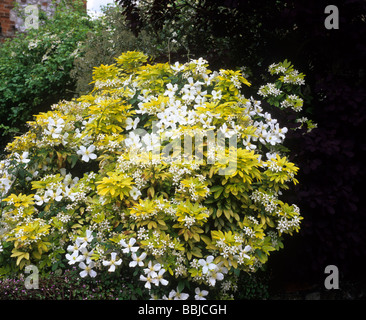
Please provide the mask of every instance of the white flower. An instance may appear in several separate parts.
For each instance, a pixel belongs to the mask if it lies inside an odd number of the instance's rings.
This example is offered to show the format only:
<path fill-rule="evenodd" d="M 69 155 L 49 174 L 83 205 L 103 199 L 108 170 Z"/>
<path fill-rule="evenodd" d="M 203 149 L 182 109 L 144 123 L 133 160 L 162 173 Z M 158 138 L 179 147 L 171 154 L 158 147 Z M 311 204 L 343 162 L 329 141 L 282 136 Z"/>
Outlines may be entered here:
<path fill-rule="evenodd" d="M 69 187 L 67 186 L 65 187 L 64 196 L 67 197 L 72 201 L 75 201 L 75 197 L 76 193 L 71 192 L 72 189 Z"/>
<path fill-rule="evenodd" d="M 235 134 L 237 133 L 233 130 L 229 130 L 225 122 L 219 129 L 222 133 L 223 135 L 224 133 L 225 138 L 229 138 Z"/>
<path fill-rule="evenodd" d="M 39 206 L 40 206 L 42 205 L 44 201 L 44 197 L 42 197 L 36 194 L 34 197 L 35 201 L 36 199 L 35 204 Z"/>
<path fill-rule="evenodd" d="M 76 262 L 80 262 L 82 258 L 82 256 L 79 256 L 79 252 L 78 251 L 74 251 L 73 254 L 69 255 L 71 254 L 66 254 L 66 258 L 69 260 L 68 264 L 71 265 L 75 264 Z"/>
<path fill-rule="evenodd" d="M 148 266 L 149 267 L 144 269 L 145 274 L 149 275 L 154 278 L 158 277 L 157 276 L 157 273 L 155 273 L 161 269 L 161 265 L 158 263 L 157 262 L 154 266 L 151 261 L 149 261 Z"/>
<path fill-rule="evenodd" d="M 82 160 L 86 162 L 89 162 L 89 159 L 91 159 L 93 160 L 97 158 L 97 155 L 92 152 L 95 150 L 95 146 L 94 145 L 90 145 L 87 149 L 85 146 L 80 146 L 80 148 L 77 152 L 77 154 L 82 156 Z"/>
<path fill-rule="evenodd" d="M 74 245 L 70 245 L 67 247 L 67 251 L 70 252 L 74 253 L 74 252 L 79 250 L 79 246 L 75 243 Z"/>
<path fill-rule="evenodd" d="M 270 160 L 276 160 L 276 155 L 277 155 L 274 151 L 274 153 L 267 152 L 266 155 L 267 159 Z"/>
<path fill-rule="evenodd" d="M 215 286 L 216 282 L 216 280 L 220 281 L 224 279 L 224 277 L 223 273 L 216 271 L 210 271 L 208 275 L 208 281 L 211 286 Z"/>
<path fill-rule="evenodd" d="M 170 66 L 173 71 L 178 72 L 183 70 L 184 69 L 184 65 L 180 65 L 179 62 L 175 62 L 175 64 Z"/>
<path fill-rule="evenodd" d="M 177 291 L 173 290 L 169 293 L 169 295 L 168 299 L 170 300 L 174 299 L 172 300 L 187 300 L 189 296 L 190 295 L 185 293 L 179 292 L 178 288 L 177 287 Z"/>
<path fill-rule="evenodd" d="M 151 283 L 154 283 L 155 284 L 157 280 L 155 278 L 148 274 L 146 277 L 142 275 L 140 275 L 140 280 L 142 281 L 146 281 L 145 285 L 144 286 L 145 288 L 150 289 L 151 289 Z"/>
<path fill-rule="evenodd" d="M 126 248 L 122 250 L 124 253 L 135 252 L 140 248 L 138 247 L 134 247 L 132 246 L 136 243 L 136 239 L 135 238 L 131 238 L 128 244 L 123 240 L 125 239 L 120 240 L 119 244 Z"/>
<path fill-rule="evenodd" d="M 223 267 L 223 262 L 221 262 L 215 267 L 217 267 L 215 271 L 219 272 L 223 274 L 227 274 L 228 273 L 228 269 L 224 266 Z M 250 247 L 249 245 L 248 247 Z"/>
<path fill-rule="evenodd" d="M 250 259 L 250 256 L 246 254 L 248 252 L 252 249 L 251 246 L 247 245 L 248 246 L 245 246 L 244 250 L 242 250 L 240 254 L 245 258 Z"/>
<path fill-rule="evenodd" d="M 243 139 L 243 144 L 247 150 L 251 151 L 252 150 L 256 149 L 256 145 L 250 143 L 251 138 L 252 137 L 248 135 L 246 139 Z"/>
<path fill-rule="evenodd" d="M 133 186 L 129 193 L 131 197 L 135 200 L 137 200 L 137 199 L 141 194 L 140 190 L 138 188 L 134 187 Z"/>
<path fill-rule="evenodd" d="M 142 142 L 144 142 L 146 151 L 150 151 L 154 150 L 157 146 L 160 146 L 160 140 L 158 136 L 153 133 L 149 134 L 145 134 L 142 139 Z"/>
<path fill-rule="evenodd" d="M 84 262 L 80 262 L 79 267 L 84 270 L 79 273 L 82 278 L 86 277 L 88 275 L 94 278 L 95 276 L 96 278 L 97 273 L 92 269 L 95 265 L 95 263 L 93 262 L 91 262 L 87 265 L 86 266 Z"/>
<path fill-rule="evenodd" d="M 54 200 L 58 202 L 62 200 L 63 196 L 62 197 L 63 192 L 61 188 L 58 188 L 54 194 L 53 192 L 53 196 Z"/>
<path fill-rule="evenodd" d="M 217 91 L 216 90 L 212 90 L 211 95 L 212 95 L 212 99 L 215 100 L 220 100 L 222 97 L 221 90 Z"/>
<path fill-rule="evenodd" d="M 131 147 L 133 149 L 137 149 L 137 150 L 141 148 L 142 147 L 142 143 L 140 141 L 140 136 L 134 133 L 135 132 L 130 132 L 129 135 L 129 137 L 124 140 L 126 147 Z"/>
<path fill-rule="evenodd" d="M 30 152 L 23 152 L 21 156 L 20 157 L 21 162 L 25 164 L 31 161 L 30 160 L 29 158 L 28 160 L 29 153 Z"/>
<path fill-rule="evenodd" d="M 92 241 L 94 237 L 93 238 L 92 231 L 88 230 L 87 229 L 85 237 L 78 237 L 76 240 L 77 247 L 78 245 L 80 249 L 86 247 L 87 244 Z"/>
<path fill-rule="evenodd" d="M 80 249 L 81 253 L 81 258 L 80 262 L 85 260 L 88 265 L 91 261 L 91 256 L 93 255 L 93 251 L 90 251 L 90 252 L 84 247 Z"/>
<path fill-rule="evenodd" d="M 160 269 L 156 277 L 155 278 L 156 281 L 155 284 L 157 287 L 159 284 L 160 283 L 165 286 L 168 285 L 169 282 L 167 280 L 163 279 L 163 274 L 164 274 L 166 270 L 164 269 Z"/>
<path fill-rule="evenodd" d="M 134 121 L 132 118 L 127 118 L 126 121 L 126 130 L 130 130 L 133 129 L 135 130 L 140 120 L 140 118 L 136 118 Z"/>
<path fill-rule="evenodd" d="M 65 121 L 61 118 L 60 118 L 55 122 L 56 121 L 52 118 L 50 117 L 47 119 L 48 123 L 47 129 L 44 130 L 44 132 L 47 136 L 48 135 L 52 136 L 53 139 L 57 139 L 59 138 L 63 128 L 64 124 Z"/>
<path fill-rule="evenodd" d="M 196 295 L 195 296 L 195 300 L 206 300 L 205 296 L 207 296 L 209 292 L 206 290 L 202 290 L 202 291 L 197 287 L 195 290 Z"/>
<path fill-rule="evenodd" d="M 203 267 L 202 270 L 203 274 L 207 274 L 210 271 L 212 271 L 216 269 L 216 264 L 212 263 L 212 262 L 214 259 L 215 258 L 211 255 L 207 257 L 206 260 L 202 259 L 201 259 L 197 262 Z"/>
<path fill-rule="evenodd" d="M 14 154 L 16 158 L 16 160 L 20 163 L 28 164 L 26 163 L 30 162 L 30 159 L 28 159 L 29 153 L 30 152 L 23 152 L 22 155 L 19 155 L 19 154 L 15 152 Z"/>
<path fill-rule="evenodd" d="M 130 267 L 136 267 L 137 265 L 141 267 L 145 266 L 143 261 L 146 257 L 148 255 L 144 252 L 138 257 L 134 252 L 132 255 L 133 262 L 132 260 L 129 264 Z"/>
<path fill-rule="evenodd" d="M 174 86 L 170 83 L 167 84 L 167 89 L 164 93 L 164 95 L 166 95 L 171 98 L 174 97 L 176 90 L 177 92 L 178 86 L 177 84 L 174 84 Z"/>
<path fill-rule="evenodd" d="M 116 267 L 116 265 L 120 265 L 122 263 L 122 259 L 120 259 L 116 261 L 116 257 L 117 253 L 113 252 L 111 254 L 111 260 L 109 261 L 104 260 L 103 262 L 102 262 L 104 266 L 109 266 L 111 267 L 107 270 L 110 272 L 114 272 Z"/>

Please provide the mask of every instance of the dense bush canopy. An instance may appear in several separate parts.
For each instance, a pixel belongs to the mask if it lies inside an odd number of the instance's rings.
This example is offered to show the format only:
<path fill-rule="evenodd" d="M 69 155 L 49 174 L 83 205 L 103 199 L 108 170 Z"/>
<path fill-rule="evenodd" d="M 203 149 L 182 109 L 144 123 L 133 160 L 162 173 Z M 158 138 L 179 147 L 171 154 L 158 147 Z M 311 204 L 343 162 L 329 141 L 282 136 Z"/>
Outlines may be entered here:
<path fill-rule="evenodd" d="M 296 175 L 298 167 L 287 159 L 282 144 L 288 130 L 261 107 L 260 101 L 245 97 L 241 91 L 251 84 L 237 71 L 223 69 L 212 72 L 203 58 L 183 64 L 148 64 L 148 57 L 138 51 L 124 53 L 111 65 L 103 65 L 94 69 L 94 88 L 91 93 L 71 101 L 63 101 L 52 106 L 53 110 L 36 115 L 34 121 L 29 122 L 30 130 L 8 145 L 9 157 L 1 162 L 2 228 L 1 274 L 11 274 L 31 263 L 44 270 L 61 268 L 77 263 L 81 277 L 98 277 L 98 274 L 133 268 L 134 274 L 149 291 L 166 297 L 180 295 L 185 287 L 187 291 L 214 290 L 214 297 L 224 297 L 229 289 L 219 291 L 216 284 L 221 281 L 230 289 L 240 271 L 254 272 L 267 262 L 270 252 L 282 248 L 283 235 L 298 232 L 302 218 L 296 205 L 281 201 L 281 193 L 297 182 Z M 302 100 L 299 96 L 290 103 L 287 93 L 298 91 L 305 78 L 286 61 L 269 67 L 269 72 L 277 79 L 275 84 L 266 84 L 257 92 L 281 108 L 301 109 Z"/>

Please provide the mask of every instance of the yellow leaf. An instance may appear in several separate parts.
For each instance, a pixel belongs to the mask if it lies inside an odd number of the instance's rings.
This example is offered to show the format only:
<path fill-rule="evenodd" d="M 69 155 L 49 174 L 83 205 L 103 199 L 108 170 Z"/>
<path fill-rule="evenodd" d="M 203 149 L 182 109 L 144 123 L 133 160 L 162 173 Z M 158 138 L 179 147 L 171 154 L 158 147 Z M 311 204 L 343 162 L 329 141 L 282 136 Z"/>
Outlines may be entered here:
<path fill-rule="evenodd" d="M 187 252 L 187 256 L 188 260 L 191 260 L 192 258 L 192 253 L 191 252 Z"/>
<path fill-rule="evenodd" d="M 17 267 L 18 266 L 20 262 L 24 257 L 24 255 L 20 255 L 22 256 L 18 256 L 16 263 Z"/>
<path fill-rule="evenodd" d="M 153 198 L 155 194 L 155 191 L 153 187 L 152 186 L 148 188 L 147 193 L 151 198 Z"/>
<path fill-rule="evenodd" d="M 227 209 L 222 210 L 224 211 L 225 217 L 229 220 L 230 220 L 231 214 L 231 212 Z"/>
<path fill-rule="evenodd" d="M 193 233 L 193 237 L 198 243 L 200 240 L 200 235 L 196 233 Z"/>
<path fill-rule="evenodd" d="M 20 256 L 24 254 L 24 252 L 18 251 L 14 251 L 16 252 L 12 253 L 11 257 L 16 257 Z"/>
<path fill-rule="evenodd" d="M 189 236 L 187 232 L 184 232 L 184 237 L 185 241 L 188 241 L 189 240 Z"/>
<path fill-rule="evenodd" d="M 31 254 L 37 259 L 41 259 L 41 254 L 39 252 L 35 251 Z"/>
<path fill-rule="evenodd" d="M 217 218 L 219 218 L 222 214 L 222 210 L 220 209 L 218 209 L 216 213 Z"/>

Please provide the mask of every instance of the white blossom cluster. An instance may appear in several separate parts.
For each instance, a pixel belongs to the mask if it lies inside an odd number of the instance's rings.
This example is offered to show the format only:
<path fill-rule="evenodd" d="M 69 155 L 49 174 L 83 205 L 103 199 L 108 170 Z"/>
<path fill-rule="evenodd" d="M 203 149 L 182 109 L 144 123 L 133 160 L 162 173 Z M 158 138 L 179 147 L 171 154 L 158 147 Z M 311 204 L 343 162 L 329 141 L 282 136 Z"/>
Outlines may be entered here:
<path fill-rule="evenodd" d="M 26 229 L 28 225 L 29 224 L 33 223 L 37 223 L 39 228 L 39 230 L 42 230 L 42 226 L 46 226 L 46 222 L 42 219 L 37 219 L 39 218 L 34 219 L 31 217 L 27 217 L 29 218 L 24 219 L 23 223 L 20 228 L 16 231 L 16 229 L 12 229 L 12 236 L 24 246 L 28 246 L 38 242 L 39 240 L 43 240 L 41 239 L 49 233 L 46 229 L 43 231 L 39 231 L 34 235 L 33 232 L 31 237 L 28 236 L 28 232 Z"/>
<path fill-rule="evenodd" d="M 277 200 L 275 196 L 267 194 L 268 193 L 261 192 L 258 190 L 254 190 L 256 191 L 253 191 L 250 197 L 255 203 L 260 203 L 264 207 L 267 212 L 271 214 L 274 213 L 277 207 Z"/>
<path fill-rule="evenodd" d="M 282 92 L 280 89 L 276 88 L 275 84 L 273 83 L 267 83 L 266 85 L 262 85 L 259 89 L 257 94 L 263 97 L 274 96 L 274 97 L 279 96 Z"/>
<path fill-rule="evenodd" d="M 228 273 L 228 269 L 223 266 L 223 262 L 216 264 L 214 262 L 215 257 L 211 255 L 204 259 L 193 259 L 190 264 L 190 266 L 198 271 L 197 274 L 193 278 L 194 281 L 199 282 L 203 282 L 208 285 L 212 287 L 216 286 L 216 281 L 223 281 L 224 275 Z"/>
<path fill-rule="evenodd" d="M 280 233 L 285 233 L 299 227 L 300 223 L 299 215 L 298 217 L 297 215 L 290 219 L 285 218 L 287 217 L 281 217 L 278 223 L 277 229 L 278 229 Z"/>

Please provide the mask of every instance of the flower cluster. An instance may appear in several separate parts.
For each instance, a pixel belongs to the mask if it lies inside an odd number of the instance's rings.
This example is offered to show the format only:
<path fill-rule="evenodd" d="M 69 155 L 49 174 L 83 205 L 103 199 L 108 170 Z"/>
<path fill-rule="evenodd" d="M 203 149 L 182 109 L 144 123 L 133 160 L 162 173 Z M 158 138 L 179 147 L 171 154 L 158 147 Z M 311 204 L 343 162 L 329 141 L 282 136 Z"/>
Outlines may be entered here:
<path fill-rule="evenodd" d="M 239 271 L 254 272 L 266 262 L 271 251 L 282 248 L 282 235 L 299 231 L 301 218 L 299 209 L 280 200 L 281 191 L 297 183 L 296 176 L 298 169 L 283 152 L 282 144 L 289 129 L 282 127 L 258 101 L 244 96 L 240 90 L 250 84 L 239 71 L 227 70 L 211 71 L 203 58 L 180 64 L 147 64 L 147 57 L 139 52 L 126 52 L 116 59 L 116 64 L 94 68 L 94 92 L 71 101 L 63 101 L 53 106 L 51 111 L 39 114 L 29 123 L 29 130 L 7 146 L 8 157 L 0 162 L 0 188 L 2 212 L 0 218 L 2 251 L 0 261 L 17 260 L 9 268 L 9 272 L 19 272 L 26 264 L 37 264 L 45 271 L 70 265 L 78 266 L 80 277 L 98 278 L 104 274 L 114 275 L 131 269 L 143 289 L 162 299 L 215 298 L 227 293 Z M 294 77 L 302 78 L 290 68 L 272 66 L 274 73 L 290 76 L 282 79 L 285 85 L 293 85 Z M 271 87 L 273 98 L 278 98 L 276 87 Z M 192 288 L 191 293 L 182 293 L 183 288 Z"/>
<path fill-rule="evenodd" d="M 275 106 L 280 108 L 285 109 L 289 108 L 297 112 L 301 111 L 304 103 L 303 99 L 298 95 L 301 95 L 300 87 L 304 85 L 305 83 L 304 79 L 305 75 L 294 69 L 290 62 L 285 60 L 284 62 L 270 65 L 268 70 L 271 75 L 280 75 L 274 83 L 268 83 L 260 87 L 257 93 L 259 95 L 266 99 L 269 103 Z"/>
<path fill-rule="evenodd" d="M 275 84 L 271 83 L 267 83 L 269 84 L 264 85 L 259 88 L 258 94 L 263 97 L 272 96 L 276 97 L 280 95 L 282 92 L 280 89 L 275 87 Z"/>

